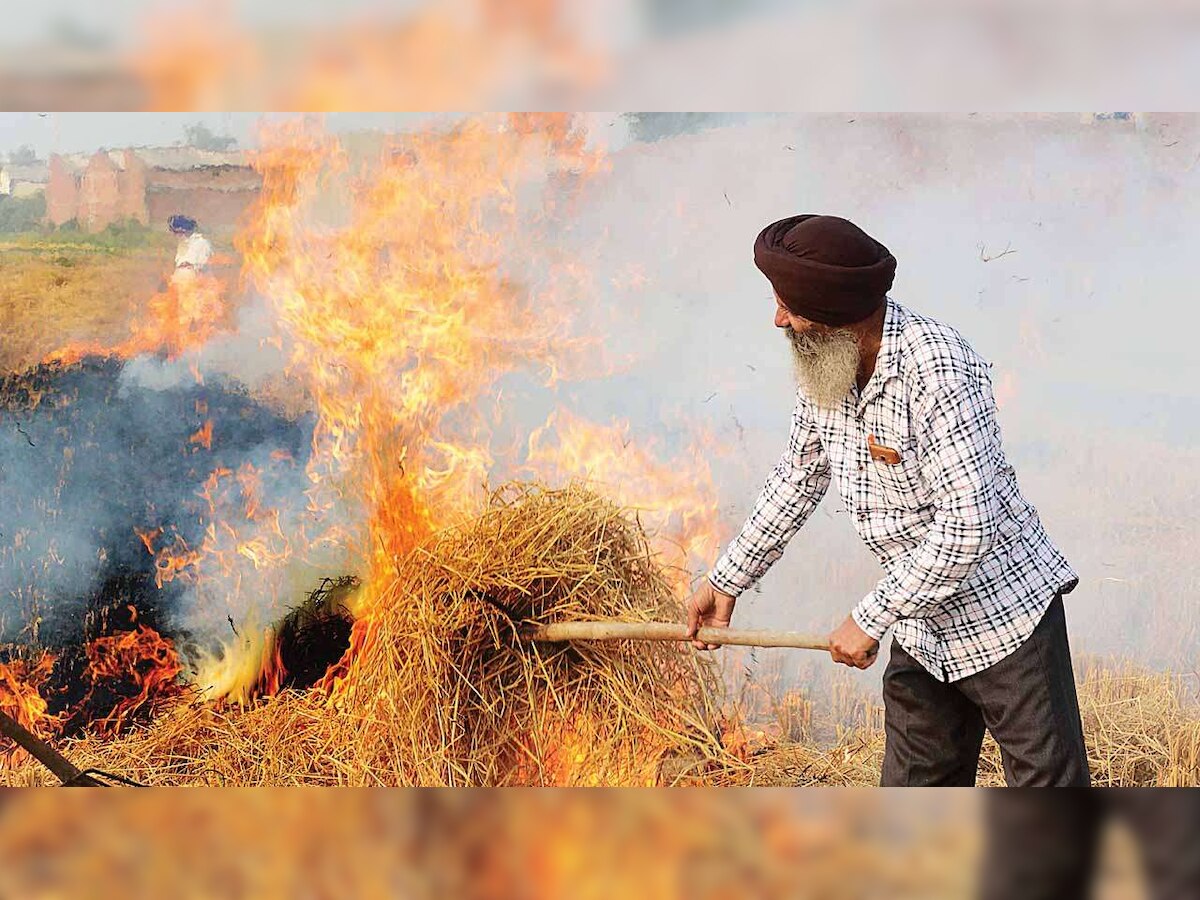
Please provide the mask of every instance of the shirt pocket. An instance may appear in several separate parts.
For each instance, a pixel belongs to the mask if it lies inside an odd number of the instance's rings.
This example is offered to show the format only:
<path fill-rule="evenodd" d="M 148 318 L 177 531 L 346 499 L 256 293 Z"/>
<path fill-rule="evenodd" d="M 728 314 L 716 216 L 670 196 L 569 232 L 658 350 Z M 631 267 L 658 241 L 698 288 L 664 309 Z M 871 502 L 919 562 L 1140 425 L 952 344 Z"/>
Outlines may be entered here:
<path fill-rule="evenodd" d="M 868 459 L 873 501 L 890 510 L 919 510 L 929 505 L 931 498 L 920 469 L 920 464 L 915 440 L 910 437 L 883 437 L 876 435 L 876 443 L 897 450 L 901 456 L 899 462 L 889 463 L 869 457 Z"/>

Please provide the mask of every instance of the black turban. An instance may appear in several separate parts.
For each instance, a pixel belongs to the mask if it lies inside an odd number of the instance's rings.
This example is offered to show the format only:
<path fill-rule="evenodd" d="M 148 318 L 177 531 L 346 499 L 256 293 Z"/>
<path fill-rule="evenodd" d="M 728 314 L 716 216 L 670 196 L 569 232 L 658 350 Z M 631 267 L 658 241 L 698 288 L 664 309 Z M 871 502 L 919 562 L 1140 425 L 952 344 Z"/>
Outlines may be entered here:
<path fill-rule="evenodd" d="M 830 326 L 842 326 L 866 319 L 882 305 L 894 279 L 896 261 L 888 249 L 848 220 L 834 216 L 798 215 L 770 224 L 759 234 L 754 247 L 754 262 L 771 283 L 783 304 L 795 315 Z"/>

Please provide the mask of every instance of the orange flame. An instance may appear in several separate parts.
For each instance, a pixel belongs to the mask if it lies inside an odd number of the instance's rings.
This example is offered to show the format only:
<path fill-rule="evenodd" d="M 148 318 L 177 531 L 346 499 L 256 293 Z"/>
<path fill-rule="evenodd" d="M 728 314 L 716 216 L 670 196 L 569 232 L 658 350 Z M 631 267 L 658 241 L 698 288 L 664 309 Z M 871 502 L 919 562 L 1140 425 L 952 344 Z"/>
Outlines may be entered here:
<path fill-rule="evenodd" d="M 18 659 L 6 664 L 0 663 L 0 710 L 37 735 L 45 737 L 56 733 L 61 724 L 61 718 L 49 714 L 48 705 L 40 692 L 53 670 L 56 656 L 44 651 L 35 662 Z M 17 751 L 11 750 L 6 761 L 11 764 L 16 758 Z"/>
<path fill-rule="evenodd" d="M 134 630 L 94 639 L 86 646 L 87 676 L 94 685 L 116 682 L 130 687 L 127 694 L 118 701 L 107 714 L 92 721 L 89 725 L 101 734 L 116 734 L 132 715 L 154 700 L 176 694 L 180 691 L 178 680 L 182 667 L 174 643 L 147 626 L 137 625 Z"/>
<path fill-rule="evenodd" d="M 193 434 L 189 438 L 189 444 L 198 446 L 208 450 L 212 450 L 213 422 L 210 418 Z"/>
<path fill-rule="evenodd" d="M 463 513 L 477 496 L 492 462 L 475 405 L 505 373 L 534 364 L 553 380 L 564 358 L 582 343 L 566 334 L 570 316 L 560 297 L 531 297 L 503 275 L 499 267 L 518 239 L 516 191 L 555 163 L 591 169 L 596 164 L 565 122 L 546 134 L 534 127 L 505 127 L 501 119 L 473 119 L 450 131 L 421 134 L 388 144 L 366 180 L 355 180 L 350 153 L 332 139 L 291 126 L 271 134 L 256 162 L 264 181 L 255 221 L 238 241 L 251 281 L 272 301 L 291 348 L 290 373 L 306 385 L 317 407 L 318 421 L 309 468 L 311 508 L 328 512 L 350 499 L 367 510 L 359 545 L 386 560 L 410 548 L 429 531 Z M 336 177 L 353 186 L 343 227 L 318 228 L 311 225 Z"/>
<path fill-rule="evenodd" d="M 670 566 L 675 588 L 681 596 L 690 584 L 689 566 L 707 566 L 726 536 L 720 520 L 718 496 L 707 460 L 711 440 L 703 436 L 693 439 L 681 452 L 658 454 L 653 442 L 635 440 L 628 422 L 616 422 L 608 426 L 592 424 L 565 409 L 557 409 L 544 425 L 530 433 L 527 467 L 541 478 L 560 481 L 576 479 L 590 481 L 618 503 L 638 510 L 662 559 Z"/>
<path fill-rule="evenodd" d="M 35 662 L 16 660 L 0 666 L 0 709 L 41 738 L 53 738 L 69 726 L 80 724 L 103 735 L 115 735 L 136 715 L 154 701 L 179 694 L 183 690 L 178 678 L 183 668 L 173 642 L 146 626 L 137 624 L 134 629 L 93 639 L 83 648 L 86 661 L 78 698 L 54 716 L 49 713 L 48 694 L 58 655 L 43 651 Z M 16 759 L 11 753 L 4 762 L 11 765 Z"/>
<path fill-rule="evenodd" d="M 252 163 L 261 175 L 261 192 L 234 244 L 242 255 L 242 281 L 267 300 L 279 333 L 269 340 L 285 352 L 288 375 L 316 414 L 302 522 L 285 524 L 262 488 L 264 470 L 216 468 L 199 493 L 206 526 L 198 543 L 159 529 L 136 532 L 155 562 L 158 586 L 177 580 L 220 591 L 231 610 L 238 596 L 267 597 L 287 579 L 271 580 L 315 548 L 340 547 L 356 562 L 364 586 L 355 596 L 351 650 L 323 681 L 327 689 L 349 673 L 355 651 L 371 638 L 370 615 L 394 572 L 394 561 L 433 531 L 474 510 L 494 466 L 491 431 L 501 415 L 498 382 L 509 373 L 533 371 L 549 386 L 583 371 L 601 340 L 573 333 L 585 305 L 591 272 L 547 247 L 539 232 L 572 211 L 555 199 L 605 166 L 571 117 L 554 114 L 474 117 L 449 128 L 348 146 L 303 121 L 267 129 Z M 628 424 L 596 425 L 562 409 L 529 437 L 526 470 L 548 481 L 588 477 L 620 503 L 643 511 L 682 593 L 692 564 L 709 561 L 720 541 L 715 489 L 699 442 L 664 463 L 653 444 L 634 440 Z M 194 294 L 184 281 L 151 303 L 149 315 L 117 352 L 179 352 L 198 348 L 228 325 L 227 305 L 198 278 Z M 244 698 L 277 690 L 285 674 L 269 628 L 262 639 L 242 640 L 201 671 L 196 680 L 219 696 Z M 138 636 L 96 646 L 97 663 L 151 653 L 155 670 L 172 670 L 164 650 L 139 629 Z M 215 424 L 210 419 L 188 440 L 191 447 L 211 448 Z M 517 262 L 539 271 L 528 285 L 515 273 Z M 275 454 L 265 466 L 294 466 L 287 454 Z M 212 592 L 214 620 L 226 618 Z M 238 621 L 254 637 L 255 623 Z"/>
<path fill-rule="evenodd" d="M 163 291 L 152 296 L 147 303 L 145 313 L 134 320 L 129 337 L 114 345 L 86 342 L 71 344 L 51 353 L 44 361 L 71 365 L 90 355 L 115 355 L 126 360 L 147 353 L 161 353 L 169 359 L 176 359 L 188 351 L 200 348 L 216 335 L 230 329 L 231 311 L 224 286 L 220 280 L 206 273 L 192 273 L 187 277 L 173 278 Z"/>

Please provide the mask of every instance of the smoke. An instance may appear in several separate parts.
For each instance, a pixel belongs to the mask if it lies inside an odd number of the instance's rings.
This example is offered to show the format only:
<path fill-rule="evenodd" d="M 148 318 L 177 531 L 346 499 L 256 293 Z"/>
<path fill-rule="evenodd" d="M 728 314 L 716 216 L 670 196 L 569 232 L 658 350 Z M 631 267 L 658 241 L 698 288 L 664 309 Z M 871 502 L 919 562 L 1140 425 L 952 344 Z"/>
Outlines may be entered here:
<path fill-rule="evenodd" d="M 1194 336 L 1200 323 L 1187 247 L 1195 244 L 1200 123 L 1194 115 L 849 115 L 776 116 L 624 147 L 611 158 L 611 176 L 586 201 L 579 243 L 606 235 L 596 280 L 603 282 L 619 264 L 640 269 L 644 287 L 629 301 L 627 322 L 608 339 L 636 353 L 640 361 L 584 409 L 619 408 L 632 418 L 634 437 L 655 432 L 666 408 L 711 426 L 726 454 L 712 457 L 726 525 L 737 529 L 786 442 L 794 386 L 786 344 L 778 339 L 770 288 L 751 263 L 752 240 L 762 224 L 788 214 L 812 212 L 846 215 L 888 245 L 900 262 L 892 297 L 958 328 L 995 367 L 1005 448 L 1021 486 L 1083 580 L 1066 604 L 1073 645 L 1080 652 L 1129 656 L 1147 665 L 1190 669 L 1197 638 L 1195 534 L 1189 503 L 1199 490 L 1195 444 L 1200 413 Z M 882 573 L 857 539 L 833 489 L 774 570 L 738 604 L 737 625 L 820 631 L 839 622 Z M 810 663 L 791 654 L 785 668 L 794 674 Z M 882 666 L 859 677 L 872 682 Z"/>
<path fill-rule="evenodd" d="M 201 385 L 177 364 L 144 357 L 129 361 L 92 357 L 70 367 L 44 366 L 0 381 L 0 505 L 6 513 L 0 544 L 0 640 L 32 639 L 51 645 L 79 641 L 89 614 L 132 603 L 144 620 L 151 618 L 201 646 L 221 640 L 216 623 L 241 623 L 250 615 L 249 600 L 266 608 L 294 599 L 284 589 L 293 578 L 259 578 L 253 593 L 235 592 L 232 582 L 249 574 L 253 561 L 233 555 L 227 577 L 189 578 L 190 572 L 156 585 L 158 551 L 171 545 L 196 549 L 224 536 L 208 532 L 214 521 L 243 522 L 249 493 L 256 490 L 259 508 L 278 510 L 283 532 L 298 531 L 305 514 L 303 469 L 312 427 L 311 420 L 283 415 L 253 398 L 243 383 L 225 375 L 208 376 Z M 208 447 L 195 438 L 207 422 L 215 422 Z M 254 483 L 238 474 L 261 473 Z M 208 487 L 216 472 L 228 472 Z"/>
<path fill-rule="evenodd" d="M 1163 668 L 1189 665 L 1197 634 L 1192 497 L 1197 494 L 1196 306 L 1185 302 L 1192 281 L 1186 249 L 1195 243 L 1200 122 L 1193 116 L 904 116 L 847 114 L 710 122 L 664 122 L 610 154 L 607 174 L 574 190 L 569 227 L 541 230 L 536 254 L 503 258 L 503 275 L 535 305 L 541 292 L 563 294 L 552 261 L 569 259 L 577 322 L 603 345 L 605 377 L 546 385 L 524 369 L 492 384 L 498 422 L 495 445 L 519 445 L 558 403 L 586 422 L 630 421 L 623 440 L 665 445 L 682 471 L 706 454 L 725 528 L 736 530 L 786 442 L 794 385 L 788 350 L 773 327 L 774 300 L 751 260 L 751 242 L 763 223 L 797 211 L 844 214 L 887 244 L 900 261 L 893 297 L 958 328 L 995 367 L 1006 450 L 1022 489 L 1083 579 L 1066 608 L 1076 651 L 1121 654 Z M 215 511 L 201 495 L 214 468 L 258 471 L 261 507 L 278 511 L 281 532 L 309 545 L 293 564 L 259 566 L 226 534 L 216 546 L 230 573 L 195 584 L 181 577 L 149 592 L 170 622 L 209 641 L 227 639 L 231 629 L 296 601 L 323 576 L 353 570 L 347 551 L 316 539 L 357 516 L 351 508 L 312 518 L 304 473 L 314 426 L 306 399 L 282 373 L 289 348 L 277 342 L 270 302 L 252 297 L 234 334 L 209 342 L 200 357 L 97 362 L 36 376 L 54 388 L 34 406 L 10 378 L 0 390 L 0 624 L 6 641 L 31 628 L 66 639 L 98 597 L 112 597 L 111 577 L 130 568 L 153 587 L 154 560 L 130 529 L 158 527 L 197 548 L 213 520 L 245 521 L 246 488 L 231 475 L 220 480 Z M 835 625 L 881 576 L 877 564 L 857 539 L 833 490 L 759 588 L 739 601 L 737 625 L 817 631 Z M 563 187 L 549 179 L 523 185 L 521 199 L 536 210 Z M 828 662 L 791 656 L 785 670 L 816 685 Z M 697 423 L 716 439 L 707 451 L 682 451 Z M 207 417 L 214 420 L 211 452 L 190 441 Z M 498 453 L 492 479 L 515 469 Z M 877 680 L 880 666 L 858 678 Z"/>

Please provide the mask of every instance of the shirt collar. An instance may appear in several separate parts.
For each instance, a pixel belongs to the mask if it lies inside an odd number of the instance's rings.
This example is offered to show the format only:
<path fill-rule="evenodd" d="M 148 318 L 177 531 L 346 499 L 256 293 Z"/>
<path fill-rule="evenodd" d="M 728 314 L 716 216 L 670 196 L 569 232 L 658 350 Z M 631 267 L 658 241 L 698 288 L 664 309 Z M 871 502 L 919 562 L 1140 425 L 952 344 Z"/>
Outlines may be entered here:
<path fill-rule="evenodd" d="M 883 324 L 880 348 L 877 354 L 875 369 L 860 399 L 860 405 L 866 402 L 876 395 L 888 379 L 899 375 L 900 342 L 906 317 L 905 309 L 889 297 L 886 300 L 885 318 Z"/>

